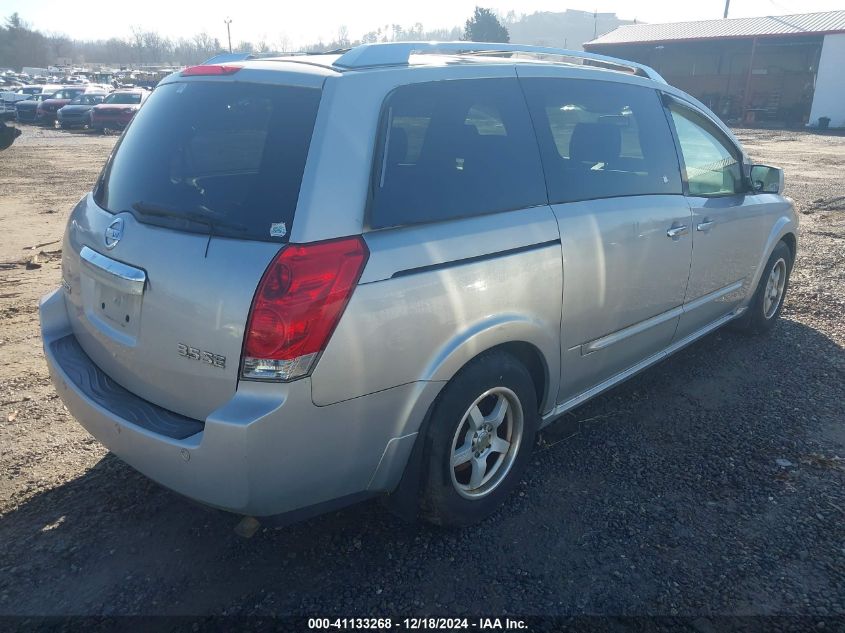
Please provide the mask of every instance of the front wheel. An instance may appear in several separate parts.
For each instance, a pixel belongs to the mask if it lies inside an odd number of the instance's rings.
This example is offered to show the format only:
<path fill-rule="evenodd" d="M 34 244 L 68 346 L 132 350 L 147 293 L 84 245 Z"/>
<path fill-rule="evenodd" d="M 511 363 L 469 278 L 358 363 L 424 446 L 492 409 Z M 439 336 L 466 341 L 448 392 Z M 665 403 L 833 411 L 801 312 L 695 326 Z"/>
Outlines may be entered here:
<path fill-rule="evenodd" d="M 782 310 L 785 297 L 788 289 L 789 279 L 793 264 L 793 256 L 789 247 L 782 240 L 775 247 L 763 271 L 756 291 L 749 305 L 747 313 L 742 318 L 738 324 L 741 329 L 749 333 L 762 333 L 770 330 L 775 324 Z"/>
<path fill-rule="evenodd" d="M 479 522 L 495 511 L 519 480 L 531 453 L 538 424 L 537 395 L 529 372 L 516 358 L 502 351 L 494 351 L 482 355 L 463 368 L 445 388 L 434 408 L 425 440 L 424 469 L 420 512 L 426 520 L 439 525 L 464 526 Z"/>

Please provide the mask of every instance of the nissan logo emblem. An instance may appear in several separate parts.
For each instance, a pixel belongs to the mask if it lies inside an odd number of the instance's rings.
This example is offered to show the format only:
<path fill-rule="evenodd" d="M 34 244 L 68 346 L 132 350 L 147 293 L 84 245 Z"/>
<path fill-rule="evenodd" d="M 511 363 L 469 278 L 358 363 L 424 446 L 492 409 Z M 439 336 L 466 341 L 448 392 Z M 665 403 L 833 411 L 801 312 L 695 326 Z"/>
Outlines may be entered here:
<path fill-rule="evenodd" d="M 115 218 L 109 225 L 105 231 L 104 238 L 105 245 L 107 249 L 113 249 L 122 238 L 124 229 L 124 222 L 123 218 Z"/>

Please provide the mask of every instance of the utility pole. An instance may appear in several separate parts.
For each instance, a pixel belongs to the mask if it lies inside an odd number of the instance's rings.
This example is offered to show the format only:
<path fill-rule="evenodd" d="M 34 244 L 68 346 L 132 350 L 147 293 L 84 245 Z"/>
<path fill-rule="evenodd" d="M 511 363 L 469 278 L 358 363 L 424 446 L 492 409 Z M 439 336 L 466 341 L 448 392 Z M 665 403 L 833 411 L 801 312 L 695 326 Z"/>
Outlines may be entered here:
<path fill-rule="evenodd" d="M 229 52 L 232 53 L 232 46 L 231 37 L 230 24 L 232 23 L 232 19 L 227 17 L 224 21 L 227 27 L 228 43 Z"/>
<path fill-rule="evenodd" d="M 729 8 L 730 4 L 730 0 L 726 0 L 725 3 L 723 18 L 726 19 L 728 18 Z"/>

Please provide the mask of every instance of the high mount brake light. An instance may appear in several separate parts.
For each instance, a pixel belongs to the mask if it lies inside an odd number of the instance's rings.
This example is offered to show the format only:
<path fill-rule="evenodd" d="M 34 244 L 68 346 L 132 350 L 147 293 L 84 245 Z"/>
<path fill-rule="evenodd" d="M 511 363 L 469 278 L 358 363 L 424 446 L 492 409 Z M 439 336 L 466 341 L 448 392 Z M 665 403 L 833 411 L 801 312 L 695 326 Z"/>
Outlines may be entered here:
<path fill-rule="evenodd" d="M 196 66 L 188 67 L 181 71 L 180 76 L 214 76 L 231 75 L 241 70 L 242 66 L 230 65 L 198 65 Z"/>
<path fill-rule="evenodd" d="M 301 245 L 289 244 L 282 249 L 264 273 L 255 294 L 246 329 L 241 376 L 246 379 L 289 381 L 308 374 L 325 348 L 359 280 L 369 255 L 365 241 L 360 236 Z"/>

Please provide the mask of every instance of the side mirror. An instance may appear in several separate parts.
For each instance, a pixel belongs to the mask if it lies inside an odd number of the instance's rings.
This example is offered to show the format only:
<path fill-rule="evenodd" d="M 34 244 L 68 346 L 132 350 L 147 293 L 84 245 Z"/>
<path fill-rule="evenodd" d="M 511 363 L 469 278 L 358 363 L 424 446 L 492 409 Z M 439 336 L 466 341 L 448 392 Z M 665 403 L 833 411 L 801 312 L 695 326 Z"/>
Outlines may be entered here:
<path fill-rule="evenodd" d="M 783 192 L 784 188 L 784 179 L 783 170 L 773 167 L 762 165 L 752 165 L 750 169 L 750 173 L 749 177 L 752 191 L 756 193 L 772 193 L 779 194 Z"/>

